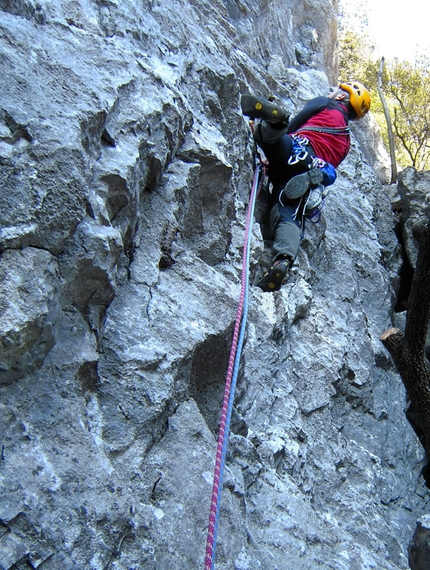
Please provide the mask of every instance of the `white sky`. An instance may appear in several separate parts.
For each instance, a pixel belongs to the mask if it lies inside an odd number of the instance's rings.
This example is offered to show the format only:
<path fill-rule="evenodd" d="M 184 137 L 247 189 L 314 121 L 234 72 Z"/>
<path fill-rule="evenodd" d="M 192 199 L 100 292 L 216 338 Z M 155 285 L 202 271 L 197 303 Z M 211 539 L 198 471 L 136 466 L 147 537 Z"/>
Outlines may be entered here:
<path fill-rule="evenodd" d="M 426 50 L 430 56 L 430 0 L 373 0 L 369 7 L 369 33 L 375 40 L 380 50 L 380 56 L 397 57 L 407 60 L 413 60 L 417 47 L 422 51 Z"/>
<path fill-rule="evenodd" d="M 420 52 L 425 51 L 430 57 L 430 0 L 366 0 L 362 2 L 363 8 L 368 14 L 369 24 L 367 30 L 369 34 L 375 42 L 377 56 L 384 56 L 388 58 L 398 57 L 405 60 L 413 61 L 418 46 Z M 350 6 L 352 11 L 361 3 L 356 0 L 341 0 L 342 4 Z"/>

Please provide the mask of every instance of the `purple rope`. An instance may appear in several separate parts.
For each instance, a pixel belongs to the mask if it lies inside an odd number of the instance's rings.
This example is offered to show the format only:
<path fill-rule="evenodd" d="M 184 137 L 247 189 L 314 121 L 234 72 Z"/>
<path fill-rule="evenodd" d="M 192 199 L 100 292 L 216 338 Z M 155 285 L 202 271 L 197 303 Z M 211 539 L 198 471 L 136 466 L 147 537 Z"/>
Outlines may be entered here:
<path fill-rule="evenodd" d="M 244 245 L 242 256 L 241 290 L 235 324 L 226 378 L 219 430 L 213 482 L 212 495 L 207 537 L 205 561 L 205 570 L 213 570 L 214 566 L 218 522 L 222 488 L 222 480 L 225 463 L 225 458 L 227 446 L 225 441 L 228 440 L 230 419 L 232 407 L 229 403 L 233 395 L 231 393 L 233 370 L 238 359 L 236 355 L 240 330 L 242 321 L 243 310 L 248 283 L 249 249 L 250 235 L 255 199 L 258 192 L 258 183 L 261 165 L 257 164 L 255 168 L 254 178 L 247 215 Z"/>

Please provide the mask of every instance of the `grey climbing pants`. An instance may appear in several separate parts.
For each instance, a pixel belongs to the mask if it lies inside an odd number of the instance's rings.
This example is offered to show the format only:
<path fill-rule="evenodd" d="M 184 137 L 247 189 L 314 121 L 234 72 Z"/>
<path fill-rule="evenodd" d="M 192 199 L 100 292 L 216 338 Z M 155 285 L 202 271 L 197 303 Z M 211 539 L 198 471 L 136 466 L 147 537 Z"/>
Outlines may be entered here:
<path fill-rule="evenodd" d="M 294 212 L 296 211 L 298 200 L 293 200 L 290 205 L 282 206 L 276 203 L 272 208 L 270 214 L 270 227 L 274 233 L 273 254 L 274 261 L 279 257 L 289 256 L 294 261 L 297 256 L 301 239 L 301 228 L 299 222 L 293 219 Z"/>
<path fill-rule="evenodd" d="M 274 126 L 268 122 L 262 121 L 257 126 L 254 136 L 269 162 L 269 177 L 273 185 L 273 199 L 275 203 L 270 211 L 270 226 L 274 241 L 273 246 L 274 260 L 280 257 L 287 256 L 294 261 L 297 256 L 304 227 L 304 218 L 300 206 L 301 199 L 293 200 L 285 200 L 282 206 L 278 201 L 279 194 L 291 178 L 306 171 L 311 160 L 310 154 L 306 159 L 308 163 L 301 160 L 291 162 L 290 158 L 294 151 L 294 141 L 291 136 L 286 133 L 287 127 Z"/>

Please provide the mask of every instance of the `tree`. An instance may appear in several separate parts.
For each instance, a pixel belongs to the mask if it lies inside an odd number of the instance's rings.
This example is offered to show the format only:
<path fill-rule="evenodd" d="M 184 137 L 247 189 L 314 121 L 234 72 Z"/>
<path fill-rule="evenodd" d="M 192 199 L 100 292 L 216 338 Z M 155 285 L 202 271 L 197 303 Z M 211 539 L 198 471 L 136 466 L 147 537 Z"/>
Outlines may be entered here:
<path fill-rule="evenodd" d="M 389 131 L 386 119 L 387 112 L 393 119 L 395 152 L 400 165 L 404 167 L 411 165 L 419 170 L 430 169 L 430 108 L 428 104 L 430 89 L 430 60 L 428 56 L 417 56 L 413 63 L 396 59 L 385 61 L 383 74 L 378 76 L 380 62 L 374 59 L 372 42 L 369 36 L 363 31 L 344 30 L 339 39 L 339 75 L 342 80 L 352 78 L 365 84 L 371 92 L 372 96 L 372 112 L 381 129 L 385 145 L 389 148 Z M 377 90 L 381 90 L 381 100 L 373 95 Z M 384 110 L 382 102 L 387 106 Z"/>
<path fill-rule="evenodd" d="M 395 153 L 395 142 L 392 127 L 391 117 L 388 106 L 386 102 L 385 96 L 383 92 L 383 75 L 385 59 L 381 58 L 380 68 L 378 75 L 378 92 L 379 96 L 383 109 L 387 126 L 387 133 L 389 145 L 391 165 L 391 179 L 390 181 L 393 185 L 397 180 L 397 167 Z"/>
<path fill-rule="evenodd" d="M 338 22 L 339 32 L 341 36 L 344 36 L 346 32 L 353 31 L 360 35 L 364 35 L 368 24 L 368 0 L 355 0 L 354 3 L 347 0 L 339 0 L 337 8 L 338 14 Z"/>
<path fill-rule="evenodd" d="M 408 156 L 412 165 L 418 170 L 424 170 L 430 167 L 430 113 L 428 101 L 430 90 L 430 72 L 429 68 L 430 62 L 428 58 L 423 57 L 414 63 L 395 61 L 391 67 L 388 88 L 394 104 L 394 127 L 397 137 Z"/>
<path fill-rule="evenodd" d="M 406 324 L 404 333 L 397 328 L 391 328 L 381 336 L 381 341 L 390 353 L 403 382 L 410 400 L 410 405 L 407 415 L 429 457 L 430 455 L 430 363 L 425 354 L 427 333 L 430 319 L 430 221 L 426 226 L 422 224 L 415 229 L 414 236 L 419 244 L 419 251 L 411 290 L 408 301 Z"/>
<path fill-rule="evenodd" d="M 366 85 L 371 89 L 376 89 L 378 69 L 377 65 L 372 59 L 372 55 L 374 48 L 370 38 L 364 33 L 359 34 L 349 29 L 340 37 L 339 44 L 338 65 L 339 63 L 339 75 L 341 79 L 345 81 L 351 78 Z"/>

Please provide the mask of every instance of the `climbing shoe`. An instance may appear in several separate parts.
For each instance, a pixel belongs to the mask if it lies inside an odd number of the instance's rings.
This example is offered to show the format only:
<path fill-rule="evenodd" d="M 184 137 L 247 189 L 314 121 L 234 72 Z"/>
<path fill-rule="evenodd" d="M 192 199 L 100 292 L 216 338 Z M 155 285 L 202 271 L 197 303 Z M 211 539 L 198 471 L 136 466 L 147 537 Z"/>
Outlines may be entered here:
<path fill-rule="evenodd" d="M 270 292 L 277 291 L 286 283 L 287 279 L 287 275 L 291 265 L 290 259 L 282 259 L 282 260 L 273 265 L 261 278 L 256 285 L 260 288 L 265 292 Z"/>
<path fill-rule="evenodd" d="M 307 198 L 305 205 L 305 213 L 307 214 L 320 207 L 324 198 L 327 196 L 329 192 L 328 189 L 321 184 L 311 189 Z"/>
<path fill-rule="evenodd" d="M 287 124 L 289 119 L 289 115 L 283 108 L 268 100 L 248 94 L 241 95 L 241 104 L 242 112 L 244 115 L 254 119 L 262 119 L 276 123 Z"/>
<path fill-rule="evenodd" d="M 323 179 L 323 174 L 320 169 L 313 168 L 307 172 L 297 175 L 290 179 L 280 195 L 280 201 L 282 205 L 281 197 L 292 200 L 300 197 L 306 193 L 309 189 L 318 185 Z"/>

